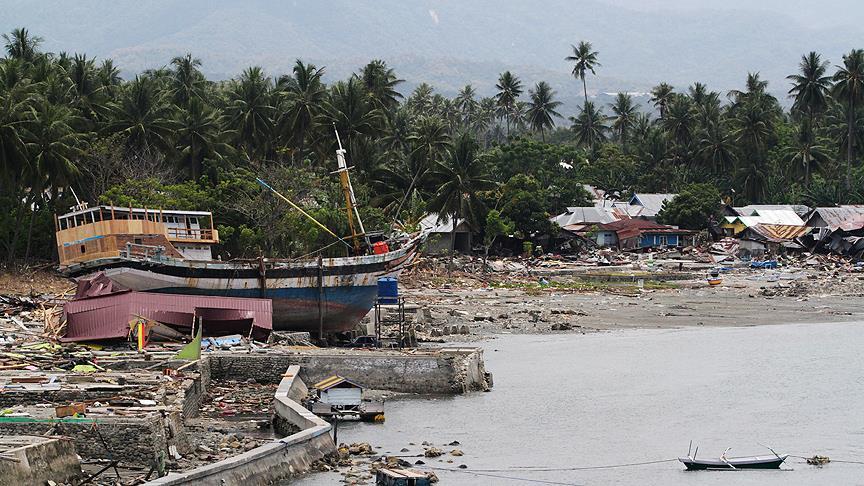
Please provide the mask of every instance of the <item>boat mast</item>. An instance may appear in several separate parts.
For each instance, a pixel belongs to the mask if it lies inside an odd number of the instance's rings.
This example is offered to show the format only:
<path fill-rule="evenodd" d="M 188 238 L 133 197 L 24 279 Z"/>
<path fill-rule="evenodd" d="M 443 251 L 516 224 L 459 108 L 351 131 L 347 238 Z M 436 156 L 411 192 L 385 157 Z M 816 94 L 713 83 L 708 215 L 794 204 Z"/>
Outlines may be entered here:
<path fill-rule="evenodd" d="M 370 243 L 365 231 L 357 206 L 354 192 L 348 171 L 350 169 L 347 165 L 345 155 L 347 151 L 343 149 L 338 131 L 334 123 L 333 125 L 337 140 L 338 148 L 336 152 L 338 169 L 332 173 L 338 173 L 339 175 L 346 203 L 346 208 L 348 223 L 350 229 L 355 251 L 358 255 L 360 252 L 360 237 L 363 237 L 368 248 Z M 355 227 L 354 220 L 355 216 L 360 232 L 358 233 Z"/>

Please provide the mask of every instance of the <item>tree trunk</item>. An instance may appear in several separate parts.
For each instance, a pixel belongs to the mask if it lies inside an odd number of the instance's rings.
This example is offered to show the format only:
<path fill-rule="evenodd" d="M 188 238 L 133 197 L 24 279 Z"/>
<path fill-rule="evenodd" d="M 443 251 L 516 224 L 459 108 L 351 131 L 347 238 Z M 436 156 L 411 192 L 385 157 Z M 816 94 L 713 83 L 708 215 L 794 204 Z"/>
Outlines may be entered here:
<path fill-rule="evenodd" d="M 452 221 L 450 253 L 450 261 L 448 267 L 448 278 L 452 273 L 454 265 L 456 235 L 456 231 L 458 222 L 458 210 L 451 217 Z"/>
<path fill-rule="evenodd" d="M 846 197 L 847 202 L 849 202 L 849 195 L 851 188 L 851 171 L 853 148 L 854 141 L 853 136 L 854 110 L 855 110 L 854 101 L 850 95 L 847 117 L 848 132 L 847 135 L 847 162 L 845 183 Z"/>
<path fill-rule="evenodd" d="M 583 87 L 583 91 L 585 103 L 585 108 L 587 108 L 587 88 L 586 79 L 584 75 L 582 77 Z"/>
<path fill-rule="evenodd" d="M 25 254 L 24 259 L 24 264 L 26 267 L 29 263 L 33 229 L 35 217 L 35 212 L 34 208 L 31 208 L 29 222 Z"/>
<path fill-rule="evenodd" d="M 16 223 L 15 227 L 9 248 L 7 259 L 7 266 L 11 268 L 14 262 L 17 247 L 17 243 L 22 225 Z M 18 210 L 18 214 L 15 221 L 21 221 L 24 211 L 28 205 L 29 196 L 20 203 Z"/>

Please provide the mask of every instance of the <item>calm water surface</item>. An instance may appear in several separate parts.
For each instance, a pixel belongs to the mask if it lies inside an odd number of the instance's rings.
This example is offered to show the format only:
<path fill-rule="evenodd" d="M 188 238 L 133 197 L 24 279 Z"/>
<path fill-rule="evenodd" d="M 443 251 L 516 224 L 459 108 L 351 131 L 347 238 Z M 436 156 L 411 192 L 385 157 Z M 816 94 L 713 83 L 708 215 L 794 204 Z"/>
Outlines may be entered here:
<path fill-rule="evenodd" d="M 449 468 L 466 463 L 467 471 L 510 469 L 533 465 L 560 468 L 661 460 L 686 455 L 689 440 L 699 445 L 699 457 L 715 457 L 731 446 L 730 456 L 771 453 L 757 444 L 768 444 L 778 451 L 801 455 L 824 454 L 836 459 L 864 460 L 864 322 L 712 329 L 636 330 L 587 335 L 507 336 L 483 343 L 488 371 L 494 372 L 494 391 L 454 397 L 391 401 L 386 404 L 386 424 L 340 424 L 339 442 L 366 441 L 396 455 L 404 447 L 420 453 L 422 440 L 440 446 L 458 439 L 466 456 L 453 458 L 454 464 L 427 460 L 429 466 Z M 702 485 L 864 485 L 864 465 L 834 463 L 820 469 L 808 466 L 799 459 L 791 459 L 782 471 L 686 472 L 678 462 L 617 469 L 531 472 L 509 471 L 483 473 L 565 484 Z M 530 483 L 514 479 L 437 471 L 442 484 L 503 485 Z M 322 472 L 301 481 L 310 485 L 338 484 L 340 475 Z"/>

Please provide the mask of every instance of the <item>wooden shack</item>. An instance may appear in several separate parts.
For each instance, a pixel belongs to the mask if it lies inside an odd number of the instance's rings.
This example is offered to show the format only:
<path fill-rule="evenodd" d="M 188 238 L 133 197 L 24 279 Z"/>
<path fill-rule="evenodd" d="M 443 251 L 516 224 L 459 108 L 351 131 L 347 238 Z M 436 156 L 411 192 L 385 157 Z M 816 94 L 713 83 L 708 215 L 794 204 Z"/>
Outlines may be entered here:
<path fill-rule="evenodd" d="M 328 404 L 336 409 L 343 410 L 358 410 L 362 402 L 362 395 L 363 387 L 356 383 L 338 375 L 334 375 L 315 384 L 313 387 L 317 391 L 318 397 L 320 402 Z"/>

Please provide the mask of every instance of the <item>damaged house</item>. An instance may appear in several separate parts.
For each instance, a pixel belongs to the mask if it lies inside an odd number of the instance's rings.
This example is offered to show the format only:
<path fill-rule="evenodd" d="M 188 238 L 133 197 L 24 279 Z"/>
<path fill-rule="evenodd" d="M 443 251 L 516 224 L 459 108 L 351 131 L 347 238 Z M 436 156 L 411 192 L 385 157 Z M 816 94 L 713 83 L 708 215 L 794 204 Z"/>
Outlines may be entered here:
<path fill-rule="evenodd" d="M 776 255 L 791 250 L 800 250 L 804 248 L 796 241 L 811 230 L 805 226 L 774 224 L 756 224 L 745 229 L 739 235 L 739 255 L 750 257 L 761 257 L 767 254 Z"/>
<path fill-rule="evenodd" d="M 620 249 L 648 249 L 674 247 L 692 246 L 695 233 L 694 231 L 681 229 L 671 226 L 659 224 L 652 221 L 641 219 L 625 219 L 598 226 L 598 231 L 602 233 L 605 242 L 608 234 L 615 235 L 610 238 L 612 242 L 603 246 L 616 247 Z"/>
<path fill-rule="evenodd" d="M 807 219 L 806 226 L 810 229 L 804 242 L 813 248 L 854 257 L 860 259 L 864 256 L 864 205 L 843 205 L 845 206 L 815 208 Z"/>

